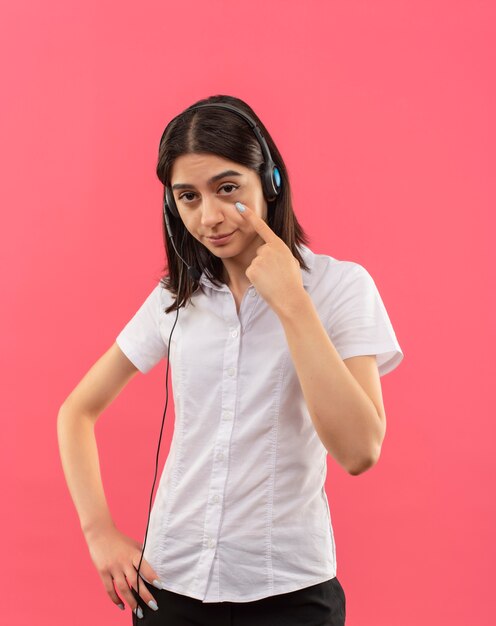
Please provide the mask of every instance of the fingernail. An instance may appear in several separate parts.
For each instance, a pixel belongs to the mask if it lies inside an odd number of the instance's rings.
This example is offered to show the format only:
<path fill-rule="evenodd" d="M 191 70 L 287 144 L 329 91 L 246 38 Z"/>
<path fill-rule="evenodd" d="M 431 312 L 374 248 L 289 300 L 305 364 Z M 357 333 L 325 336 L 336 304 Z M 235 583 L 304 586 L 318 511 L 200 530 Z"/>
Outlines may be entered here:
<path fill-rule="evenodd" d="M 139 606 L 134 609 L 133 608 L 133 612 L 137 615 L 138 618 L 143 618 L 143 612 L 140 606 Z"/>
<path fill-rule="evenodd" d="M 240 202 L 236 202 L 235 205 L 239 212 L 244 212 L 245 210 L 245 206 Z"/>
<path fill-rule="evenodd" d="M 156 602 L 154 600 L 150 600 L 148 603 L 148 607 L 149 605 L 154 611 L 158 610 L 158 606 Z"/>
<path fill-rule="evenodd" d="M 117 606 L 122 610 L 125 610 L 125 607 L 123 603 L 119 603 Z"/>
<path fill-rule="evenodd" d="M 152 584 L 157 588 L 159 589 L 163 589 L 165 588 L 162 582 L 158 579 L 154 579 Z"/>

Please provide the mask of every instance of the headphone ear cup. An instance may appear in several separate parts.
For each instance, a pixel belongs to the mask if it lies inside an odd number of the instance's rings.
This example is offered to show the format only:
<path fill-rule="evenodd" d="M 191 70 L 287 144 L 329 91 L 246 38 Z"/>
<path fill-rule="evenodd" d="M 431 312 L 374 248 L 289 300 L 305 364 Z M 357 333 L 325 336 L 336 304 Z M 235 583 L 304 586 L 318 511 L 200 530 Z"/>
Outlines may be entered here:
<path fill-rule="evenodd" d="M 265 195 L 267 201 L 272 201 L 276 199 L 280 192 L 281 188 L 281 177 L 278 168 L 270 161 L 265 168 L 263 174 L 263 184 Z"/>
<path fill-rule="evenodd" d="M 166 202 L 166 206 L 174 217 L 179 217 L 179 213 L 176 206 L 173 194 L 171 190 L 167 185 L 165 189 Z"/>

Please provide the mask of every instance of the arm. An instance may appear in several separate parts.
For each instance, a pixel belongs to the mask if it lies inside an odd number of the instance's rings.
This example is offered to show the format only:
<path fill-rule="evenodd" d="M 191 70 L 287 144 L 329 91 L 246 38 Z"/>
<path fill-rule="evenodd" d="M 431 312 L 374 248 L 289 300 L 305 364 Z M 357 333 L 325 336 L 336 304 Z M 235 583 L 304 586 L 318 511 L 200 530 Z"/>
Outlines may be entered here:
<path fill-rule="evenodd" d="M 296 296 L 286 302 L 284 308 L 278 308 L 276 312 L 283 326 L 292 357 L 307 405 L 317 433 L 328 451 L 350 474 L 356 475 L 372 466 L 378 459 L 385 432 L 385 417 L 375 356 L 353 357 L 345 364 L 328 336 L 308 293 L 302 289 Z"/>
<path fill-rule="evenodd" d="M 64 473 L 72 499 L 77 510 L 83 532 L 85 536 L 98 531 L 101 527 L 114 525 L 105 496 L 100 471 L 98 453 L 94 430 L 95 424 L 103 410 L 110 404 L 124 387 L 138 371 L 115 343 L 90 369 L 60 407 L 57 422 L 57 430 L 59 449 Z"/>
<path fill-rule="evenodd" d="M 306 403 L 317 432 L 325 447 L 350 474 L 358 474 L 374 464 L 378 458 L 385 431 L 385 421 L 377 365 L 373 355 L 348 359 L 349 363 L 344 363 L 321 322 L 310 296 L 304 289 L 299 262 L 285 243 L 254 210 L 238 202 L 236 207 L 265 243 L 256 250 L 256 255 L 244 273 L 278 316 L 283 326 Z"/>
<path fill-rule="evenodd" d="M 115 342 L 91 368 L 63 403 L 58 413 L 57 428 L 59 447 L 64 472 L 71 496 L 75 504 L 92 559 L 111 601 L 124 610 L 124 599 L 134 611 L 142 611 L 131 589 L 138 590 L 138 567 L 141 560 L 140 575 L 161 589 L 161 584 L 155 571 L 145 559 L 141 559 L 142 547 L 140 543 L 120 532 L 113 522 L 105 496 L 100 471 L 98 454 L 94 430 L 94 426 L 103 410 L 112 402 L 124 387 L 139 371 Z M 154 609 L 158 609 L 153 596 L 145 585 L 139 585 L 139 596 Z"/>

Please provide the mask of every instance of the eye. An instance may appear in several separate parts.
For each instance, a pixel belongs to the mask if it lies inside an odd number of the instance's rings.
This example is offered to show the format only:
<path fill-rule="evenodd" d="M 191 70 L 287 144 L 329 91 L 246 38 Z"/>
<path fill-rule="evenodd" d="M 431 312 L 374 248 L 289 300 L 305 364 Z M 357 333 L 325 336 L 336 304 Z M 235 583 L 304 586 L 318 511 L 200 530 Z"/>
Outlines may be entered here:
<path fill-rule="evenodd" d="M 182 194 L 181 194 L 178 199 L 181 200 L 187 196 L 195 195 L 197 195 L 192 192 L 186 192 Z"/>
<path fill-rule="evenodd" d="M 221 189 L 226 187 L 230 187 L 234 189 L 235 190 L 239 188 L 239 185 L 236 185 L 228 183 L 226 184 L 225 184 L 220 187 Z"/>
<path fill-rule="evenodd" d="M 196 196 L 197 194 L 193 192 L 184 192 L 184 193 L 180 195 L 178 199 L 181 200 L 186 203 L 190 203 L 193 201 L 185 198 L 187 197 L 185 196 Z M 232 188 L 233 191 L 227 191 L 228 194 L 232 193 L 239 188 L 239 185 L 237 185 L 229 183 L 225 183 L 219 187 L 219 189 Z"/>

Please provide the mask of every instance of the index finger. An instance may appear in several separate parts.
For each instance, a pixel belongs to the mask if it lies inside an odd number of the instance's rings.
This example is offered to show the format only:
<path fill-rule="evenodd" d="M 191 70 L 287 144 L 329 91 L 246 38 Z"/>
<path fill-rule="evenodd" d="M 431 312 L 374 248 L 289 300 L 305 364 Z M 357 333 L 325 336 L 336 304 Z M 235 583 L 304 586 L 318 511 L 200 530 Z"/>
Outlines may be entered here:
<path fill-rule="evenodd" d="M 239 213 L 252 224 L 256 231 L 266 243 L 272 243 L 279 239 L 279 238 L 264 220 L 253 210 L 240 202 L 236 202 L 235 205 Z M 238 207 L 242 207 L 240 212 Z"/>

